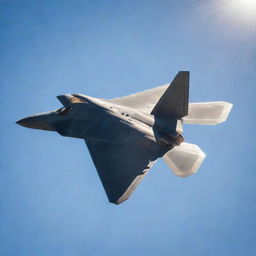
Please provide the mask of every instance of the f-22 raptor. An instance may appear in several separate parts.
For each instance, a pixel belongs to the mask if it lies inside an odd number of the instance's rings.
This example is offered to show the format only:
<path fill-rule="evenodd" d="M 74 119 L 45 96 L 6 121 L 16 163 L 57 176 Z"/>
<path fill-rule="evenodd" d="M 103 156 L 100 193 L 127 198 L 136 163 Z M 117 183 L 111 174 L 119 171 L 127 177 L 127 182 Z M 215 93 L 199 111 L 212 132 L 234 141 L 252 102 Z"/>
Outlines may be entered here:
<path fill-rule="evenodd" d="M 119 204 L 128 199 L 131 194 L 157 159 L 162 157 L 177 176 L 185 177 L 195 174 L 206 156 L 197 145 L 184 143 L 182 123 L 195 124 L 214 125 L 225 121 L 232 107 L 229 102 L 217 102 L 189 103 L 189 71 L 180 71 L 170 85 L 165 85 L 119 98 L 108 99 L 101 99 L 79 94 L 68 94 L 57 96 L 63 107 L 58 110 L 32 115 L 16 122 L 25 127 L 44 130 L 55 131 L 64 136 L 84 139 L 108 198 L 113 204 Z"/>

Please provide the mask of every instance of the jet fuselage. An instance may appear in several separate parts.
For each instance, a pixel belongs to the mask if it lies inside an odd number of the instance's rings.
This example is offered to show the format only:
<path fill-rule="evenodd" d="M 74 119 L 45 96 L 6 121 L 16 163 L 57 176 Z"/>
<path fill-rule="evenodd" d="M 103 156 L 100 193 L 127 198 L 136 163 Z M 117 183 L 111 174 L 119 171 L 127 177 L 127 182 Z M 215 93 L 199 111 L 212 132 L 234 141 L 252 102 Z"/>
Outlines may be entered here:
<path fill-rule="evenodd" d="M 183 142 L 183 138 L 177 124 L 180 120 L 175 119 L 165 120 L 155 116 L 137 111 L 133 109 L 110 103 L 105 100 L 82 95 L 72 95 L 72 97 L 65 95 L 60 96 L 71 99 L 70 104 L 66 104 L 66 107 L 53 111 L 35 115 L 19 120 L 18 123 L 26 127 L 38 129 L 56 131 L 63 136 L 79 138 L 90 140 L 124 143 L 131 139 L 136 140 L 136 137 L 143 134 L 145 138 L 155 143 L 162 145 L 167 145 L 171 147 L 178 145 Z"/>

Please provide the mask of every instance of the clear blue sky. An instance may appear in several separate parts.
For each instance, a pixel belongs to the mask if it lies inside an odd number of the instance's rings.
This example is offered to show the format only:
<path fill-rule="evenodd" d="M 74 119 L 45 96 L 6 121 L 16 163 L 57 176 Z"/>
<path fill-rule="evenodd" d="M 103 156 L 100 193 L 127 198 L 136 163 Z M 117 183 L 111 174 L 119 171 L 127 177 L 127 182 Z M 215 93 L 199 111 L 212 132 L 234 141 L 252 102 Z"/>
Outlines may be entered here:
<path fill-rule="evenodd" d="M 255 165 L 256 141 L 255 137 L 256 91 L 256 21 L 246 22 L 238 15 L 226 13 L 221 0 L 212 1 L 174 0 L 116 1 L 0 0 L 0 96 L 1 117 L 0 170 L 0 256 L 81 256 L 88 255 L 121 256 L 161 255 L 252 256 L 256 255 L 256 169 Z M 190 98 L 192 102 L 226 100 L 234 104 L 228 121 L 217 126 L 185 126 L 184 136 L 188 142 L 198 144 L 208 156 L 196 175 L 185 179 L 175 177 L 161 159 L 157 162 L 129 200 L 118 206 L 109 204 L 85 144 L 82 140 L 62 137 L 55 133 L 29 129 L 16 125 L 15 121 L 28 115 L 62 107 L 55 96 L 66 93 L 81 93 L 97 97 L 112 98 L 143 90 L 169 82 L 179 70 L 191 70 L 191 85 Z"/>

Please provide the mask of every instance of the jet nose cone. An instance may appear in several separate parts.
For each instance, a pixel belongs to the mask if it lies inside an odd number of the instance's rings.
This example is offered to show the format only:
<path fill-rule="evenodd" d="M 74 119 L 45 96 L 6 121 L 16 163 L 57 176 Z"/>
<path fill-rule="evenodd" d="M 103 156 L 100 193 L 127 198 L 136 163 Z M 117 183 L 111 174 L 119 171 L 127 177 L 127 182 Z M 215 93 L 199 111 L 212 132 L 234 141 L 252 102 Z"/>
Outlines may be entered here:
<path fill-rule="evenodd" d="M 18 124 L 25 127 L 30 128 L 36 128 L 34 127 L 36 123 L 36 122 L 35 118 L 31 117 L 25 117 L 27 118 L 23 118 L 15 122 Z"/>
<path fill-rule="evenodd" d="M 24 119 L 19 119 L 21 120 L 16 121 L 16 123 L 22 126 L 22 120 Z"/>
<path fill-rule="evenodd" d="M 43 114 L 39 114 L 27 117 L 16 121 L 16 123 L 24 127 L 36 129 L 47 130 L 54 131 L 54 129 L 51 124 L 52 120 L 52 118 L 51 113 L 41 113 Z"/>

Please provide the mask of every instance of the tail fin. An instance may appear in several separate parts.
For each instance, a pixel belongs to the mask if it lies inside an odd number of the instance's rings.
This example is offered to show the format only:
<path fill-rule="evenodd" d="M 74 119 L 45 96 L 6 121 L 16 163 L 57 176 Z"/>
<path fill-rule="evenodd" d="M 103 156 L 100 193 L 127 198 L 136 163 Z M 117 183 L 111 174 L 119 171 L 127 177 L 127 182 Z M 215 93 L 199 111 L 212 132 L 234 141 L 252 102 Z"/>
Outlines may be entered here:
<path fill-rule="evenodd" d="M 157 103 L 151 113 L 151 114 L 164 118 L 169 118 L 174 117 L 179 119 L 183 117 L 184 116 L 188 115 L 189 88 L 189 72 L 187 71 L 180 71 L 166 90 Z"/>
<path fill-rule="evenodd" d="M 197 145 L 193 144 L 185 143 L 181 143 L 181 145 L 175 147 L 166 153 L 163 157 L 163 158 L 167 165 L 171 168 L 175 175 L 182 177 L 186 177 L 196 173 L 203 161 L 206 155 L 204 153 Z"/>

